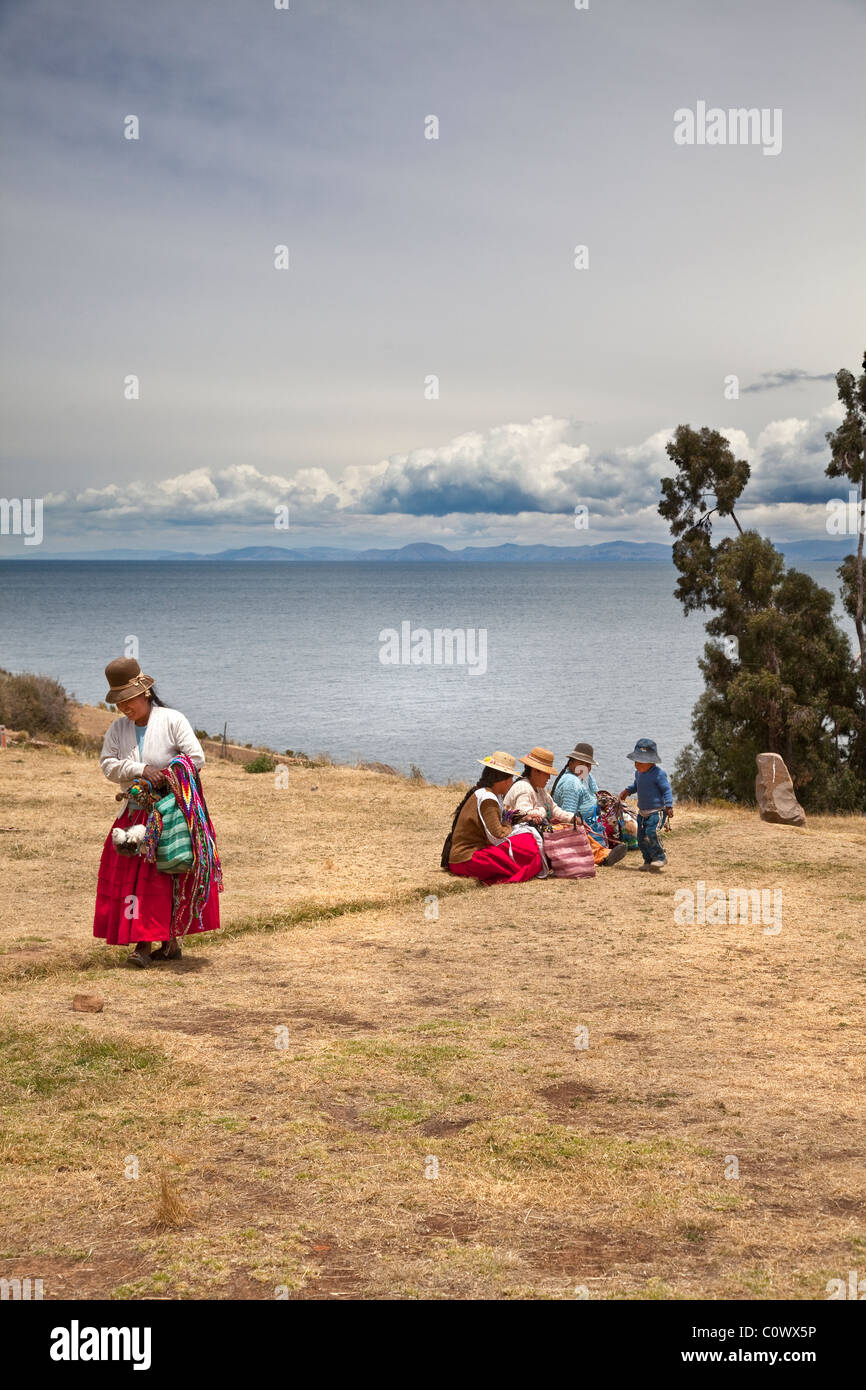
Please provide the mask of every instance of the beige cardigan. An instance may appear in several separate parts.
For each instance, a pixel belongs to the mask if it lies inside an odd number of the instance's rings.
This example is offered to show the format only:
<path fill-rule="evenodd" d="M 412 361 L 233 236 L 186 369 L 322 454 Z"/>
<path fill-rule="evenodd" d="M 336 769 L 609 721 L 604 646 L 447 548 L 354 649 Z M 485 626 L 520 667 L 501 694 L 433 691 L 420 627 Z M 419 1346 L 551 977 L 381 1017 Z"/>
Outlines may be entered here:
<path fill-rule="evenodd" d="M 119 783 L 125 792 L 142 773 L 147 764 L 161 770 L 178 754 L 185 753 L 199 770 L 205 763 L 204 752 L 189 722 L 181 712 L 165 707 L 154 706 L 150 713 L 140 755 L 138 748 L 134 723 L 125 716 L 116 719 L 106 732 L 100 759 L 101 770 L 109 780 Z"/>
<path fill-rule="evenodd" d="M 507 792 L 504 801 L 504 808 L 524 815 L 539 811 L 553 823 L 573 824 L 573 816 L 556 805 L 545 788 L 535 788 L 524 778 L 518 778 Z"/>

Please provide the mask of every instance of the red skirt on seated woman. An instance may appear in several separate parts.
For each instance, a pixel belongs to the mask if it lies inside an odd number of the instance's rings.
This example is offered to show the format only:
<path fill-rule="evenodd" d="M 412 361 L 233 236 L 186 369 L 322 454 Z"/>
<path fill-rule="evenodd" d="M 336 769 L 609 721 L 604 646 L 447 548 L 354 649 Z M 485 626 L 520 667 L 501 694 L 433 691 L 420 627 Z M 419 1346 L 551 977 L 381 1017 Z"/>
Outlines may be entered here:
<path fill-rule="evenodd" d="M 507 842 L 496 846 L 490 845 L 478 850 L 466 861 L 449 865 L 450 872 L 460 876 L 475 877 L 485 884 L 522 882 L 537 876 L 543 868 L 541 855 L 534 836 L 529 833 L 509 837 Z"/>
<path fill-rule="evenodd" d="M 126 945 L 144 942 L 171 940 L 173 875 L 161 872 L 139 855 L 120 855 L 114 847 L 110 831 L 104 844 L 99 869 L 93 935 L 113 945 Z M 193 922 L 183 935 L 219 929 L 219 893 L 213 887 L 199 923 Z M 131 813 L 126 808 L 111 828 L 126 829 L 147 820 L 145 811 Z"/>

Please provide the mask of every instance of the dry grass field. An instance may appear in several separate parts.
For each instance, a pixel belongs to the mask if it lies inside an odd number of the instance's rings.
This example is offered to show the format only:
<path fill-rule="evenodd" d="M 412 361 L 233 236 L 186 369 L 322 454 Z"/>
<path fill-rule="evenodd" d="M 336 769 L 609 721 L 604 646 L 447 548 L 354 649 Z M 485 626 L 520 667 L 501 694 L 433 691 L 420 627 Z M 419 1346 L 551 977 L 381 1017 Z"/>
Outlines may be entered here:
<path fill-rule="evenodd" d="M 638 855 L 587 882 L 549 881 L 489 890 L 439 872 L 438 854 L 458 792 L 339 767 L 292 769 L 287 791 L 235 764 L 209 764 L 204 781 L 224 860 L 223 933 L 188 943 L 182 961 L 136 972 L 90 934 L 99 847 L 114 814 L 114 794 L 91 756 L 22 746 L 0 754 L 0 1108 L 0 1277 L 42 1277 L 45 1298 L 540 1299 L 825 1298 L 826 1281 L 866 1267 L 864 1183 L 866 820 L 816 819 L 803 830 L 764 825 L 746 809 L 681 807 L 668 841 L 670 867 L 661 875 L 637 874 Z M 674 892 L 703 880 L 710 886 L 783 889 L 782 931 L 767 935 L 760 924 L 676 925 Z M 74 993 L 102 995 L 103 1013 L 72 1012 Z"/>

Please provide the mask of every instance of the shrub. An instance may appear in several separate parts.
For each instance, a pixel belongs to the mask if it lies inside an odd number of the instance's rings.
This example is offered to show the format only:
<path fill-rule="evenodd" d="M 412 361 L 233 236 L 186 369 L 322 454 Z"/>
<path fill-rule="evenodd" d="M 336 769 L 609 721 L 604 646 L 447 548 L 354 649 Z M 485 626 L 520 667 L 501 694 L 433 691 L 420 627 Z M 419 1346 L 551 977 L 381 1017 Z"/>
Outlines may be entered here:
<path fill-rule="evenodd" d="M 263 773 L 273 771 L 276 766 L 276 760 L 270 755 L 265 753 L 261 753 L 249 763 L 244 764 L 244 768 L 247 773 Z"/>
<path fill-rule="evenodd" d="M 12 729 L 25 729 L 32 735 L 41 733 L 56 736 L 68 736 L 75 732 L 70 718 L 68 697 L 64 688 L 52 678 L 26 673 L 15 675 L 0 669 L 0 722 Z"/>

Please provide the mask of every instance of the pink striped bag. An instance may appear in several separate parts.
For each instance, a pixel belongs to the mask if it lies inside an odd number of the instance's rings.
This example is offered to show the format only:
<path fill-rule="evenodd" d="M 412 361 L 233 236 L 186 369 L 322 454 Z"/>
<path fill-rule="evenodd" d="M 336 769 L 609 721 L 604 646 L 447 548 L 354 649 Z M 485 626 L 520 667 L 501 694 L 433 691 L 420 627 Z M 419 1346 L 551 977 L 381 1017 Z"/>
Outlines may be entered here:
<path fill-rule="evenodd" d="M 544 852 L 549 862 L 552 874 L 556 877 L 574 878 L 595 877 L 596 869 L 592 850 L 584 827 L 580 825 L 574 829 L 543 834 Z"/>

